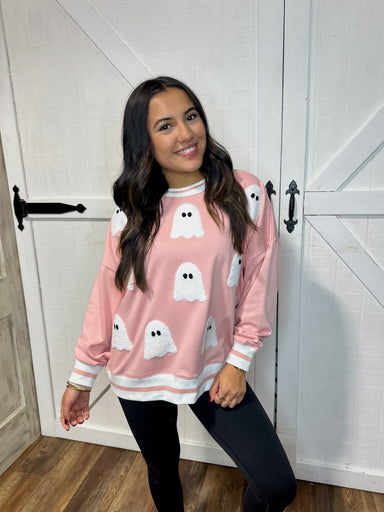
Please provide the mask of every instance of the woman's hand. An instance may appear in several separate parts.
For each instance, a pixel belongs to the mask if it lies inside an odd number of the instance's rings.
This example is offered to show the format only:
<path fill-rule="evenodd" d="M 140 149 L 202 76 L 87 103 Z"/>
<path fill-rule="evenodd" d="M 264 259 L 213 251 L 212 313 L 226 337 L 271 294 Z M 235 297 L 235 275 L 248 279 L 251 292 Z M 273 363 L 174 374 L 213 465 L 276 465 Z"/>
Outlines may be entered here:
<path fill-rule="evenodd" d="M 61 405 L 61 413 L 60 417 L 63 428 L 68 431 L 70 429 L 70 425 L 74 427 L 75 426 L 82 423 L 89 418 L 89 402 L 90 392 L 84 391 L 79 391 L 67 388 L 62 398 Z"/>
<path fill-rule="evenodd" d="M 240 371 L 229 363 L 226 363 L 225 365 L 216 376 L 209 392 L 210 400 L 223 407 L 223 408 L 228 407 L 233 408 L 243 400 L 246 390 L 246 380 L 245 373 Z"/>

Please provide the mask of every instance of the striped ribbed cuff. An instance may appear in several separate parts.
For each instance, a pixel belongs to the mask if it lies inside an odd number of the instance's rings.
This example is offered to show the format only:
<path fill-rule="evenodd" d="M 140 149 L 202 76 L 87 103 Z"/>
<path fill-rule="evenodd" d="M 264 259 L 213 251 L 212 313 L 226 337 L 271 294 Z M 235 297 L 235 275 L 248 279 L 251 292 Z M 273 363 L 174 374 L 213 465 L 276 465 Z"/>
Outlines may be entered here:
<path fill-rule="evenodd" d="M 241 344 L 235 341 L 231 350 L 225 362 L 243 370 L 248 371 L 252 361 L 254 355 L 257 349 L 255 349 L 249 346 Z"/>
<path fill-rule="evenodd" d="M 99 372 L 104 366 L 94 366 L 83 363 L 76 359 L 73 370 L 69 379 L 71 383 L 92 388 L 92 387 Z"/>

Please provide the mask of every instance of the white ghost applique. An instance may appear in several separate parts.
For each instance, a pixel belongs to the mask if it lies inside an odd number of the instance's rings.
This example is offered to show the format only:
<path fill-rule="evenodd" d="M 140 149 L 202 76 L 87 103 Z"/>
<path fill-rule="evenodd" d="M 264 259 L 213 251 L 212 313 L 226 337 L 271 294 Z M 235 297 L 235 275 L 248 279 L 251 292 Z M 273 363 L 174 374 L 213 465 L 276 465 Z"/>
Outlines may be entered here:
<path fill-rule="evenodd" d="M 259 215 L 262 203 L 262 192 L 261 188 L 257 185 L 253 184 L 246 188 L 245 191 L 247 197 L 248 203 L 248 209 L 251 219 L 255 222 Z"/>
<path fill-rule="evenodd" d="M 181 237 L 187 238 L 196 237 L 200 238 L 204 236 L 204 232 L 199 211 L 195 205 L 185 203 L 178 207 L 174 215 L 173 223 L 170 237 L 174 239 Z"/>
<path fill-rule="evenodd" d="M 241 257 L 237 252 L 233 258 L 229 275 L 227 283 L 228 287 L 232 287 L 237 286 L 239 282 L 242 259 L 242 255 Z"/>
<path fill-rule="evenodd" d="M 201 353 L 203 354 L 204 351 L 210 347 L 214 347 L 218 345 L 218 343 L 216 331 L 216 326 L 214 318 L 210 316 L 207 321 L 202 348 Z"/>
<path fill-rule="evenodd" d="M 113 321 L 112 342 L 111 341 L 112 347 L 118 350 L 125 350 L 130 351 L 132 348 L 132 344 L 128 336 L 125 325 L 120 316 L 116 314 Z"/>
<path fill-rule="evenodd" d="M 175 279 L 174 294 L 174 300 L 178 302 L 185 300 L 189 302 L 199 301 L 204 303 L 207 299 L 203 284 L 202 274 L 196 265 L 192 263 L 182 263 L 176 271 Z"/>
<path fill-rule="evenodd" d="M 118 233 L 122 231 L 125 226 L 127 222 L 127 218 L 124 212 L 118 208 L 119 209 L 116 209 L 112 217 L 111 222 L 111 232 L 112 236 L 114 236 Z"/>
<path fill-rule="evenodd" d="M 172 338 L 169 328 L 163 323 L 157 320 L 153 320 L 147 325 L 145 333 L 144 359 L 149 360 L 155 357 L 161 357 L 169 353 L 176 353 L 177 349 Z"/>

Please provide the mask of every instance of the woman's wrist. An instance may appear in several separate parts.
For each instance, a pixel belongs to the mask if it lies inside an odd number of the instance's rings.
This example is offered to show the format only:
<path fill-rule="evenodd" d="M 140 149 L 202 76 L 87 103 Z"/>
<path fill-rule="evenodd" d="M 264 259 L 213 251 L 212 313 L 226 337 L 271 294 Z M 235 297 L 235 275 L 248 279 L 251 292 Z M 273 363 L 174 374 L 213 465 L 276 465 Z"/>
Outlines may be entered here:
<path fill-rule="evenodd" d="M 73 383 L 69 381 L 67 381 L 67 386 L 66 384 L 67 389 L 73 389 L 71 390 L 90 392 L 91 390 L 91 388 L 89 387 L 76 384 Z"/>
<path fill-rule="evenodd" d="M 230 363 L 226 363 L 229 364 L 231 366 L 245 377 L 247 372 L 246 371 L 246 370 L 239 368 Z"/>

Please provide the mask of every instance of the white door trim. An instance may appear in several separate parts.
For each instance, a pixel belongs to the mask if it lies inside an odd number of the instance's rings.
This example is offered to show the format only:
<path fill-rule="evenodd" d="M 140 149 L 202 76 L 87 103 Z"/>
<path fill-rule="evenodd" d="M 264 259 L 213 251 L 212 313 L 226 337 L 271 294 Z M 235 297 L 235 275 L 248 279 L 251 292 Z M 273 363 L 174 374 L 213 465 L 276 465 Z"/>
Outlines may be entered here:
<path fill-rule="evenodd" d="M 349 468 L 347 469 L 327 464 L 309 463 L 298 460 L 296 464 L 296 478 L 303 480 L 345 487 L 347 486 L 352 488 L 363 489 L 368 491 L 382 493 L 384 488 L 384 477 L 379 473 L 361 471 Z"/>
<path fill-rule="evenodd" d="M 382 215 L 384 210 L 384 191 L 322 191 L 316 192 L 307 190 L 305 194 L 304 203 L 304 212 L 306 217 L 315 215 L 319 216 L 328 215 L 354 215 L 356 212 L 356 204 L 359 204 L 359 215 L 365 216 L 374 215 Z"/>
<path fill-rule="evenodd" d="M 384 272 L 369 255 L 364 248 L 344 225 L 341 220 L 334 216 L 320 216 L 308 216 L 307 219 L 321 236 L 324 240 L 335 252 L 338 256 L 354 274 L 384 308 Z M 383 213 L 383 206 L 381 211 Z"/>
<path fill-rule="evenodd" d="M 308 187 L 309 190 L 323 190 L 334 191 L 340 189 L 353 174 L 358 172 L 365 162 L 384 142 L 384 106 L 382 106 L 354 137 L 349 141 L 336 157 L 331 160 L 327 165 Z"/>
<path fill-rule="evenodd" d="M 306 130 L 307 126 L 311 13 L 311 3 L 306 0 L 299 0 L 295 2 L 285 2 L 284 75 L 282 137 L 281 189 L 280 190 L 280 236 L 282 247 L 282 262 L 278 314 L 278 360 L 277 383 L 277 417 L 276 425 L 279 436 L 286 450 L 291 463 L 295 468 L 296 460 L 296 449 L 299 367 L 299 348 L 301 260 L 301 250 L 304 215 L 303 214 L 303 196 L 306 166 Z M 291 180 L 295 180 L 300 194 L 295 196 L 296 206 L 294 216 L 298 221 L 293 232 L 288 234 L 283 218 L 288 219 L 289 197 L 286 193 Z"/>

